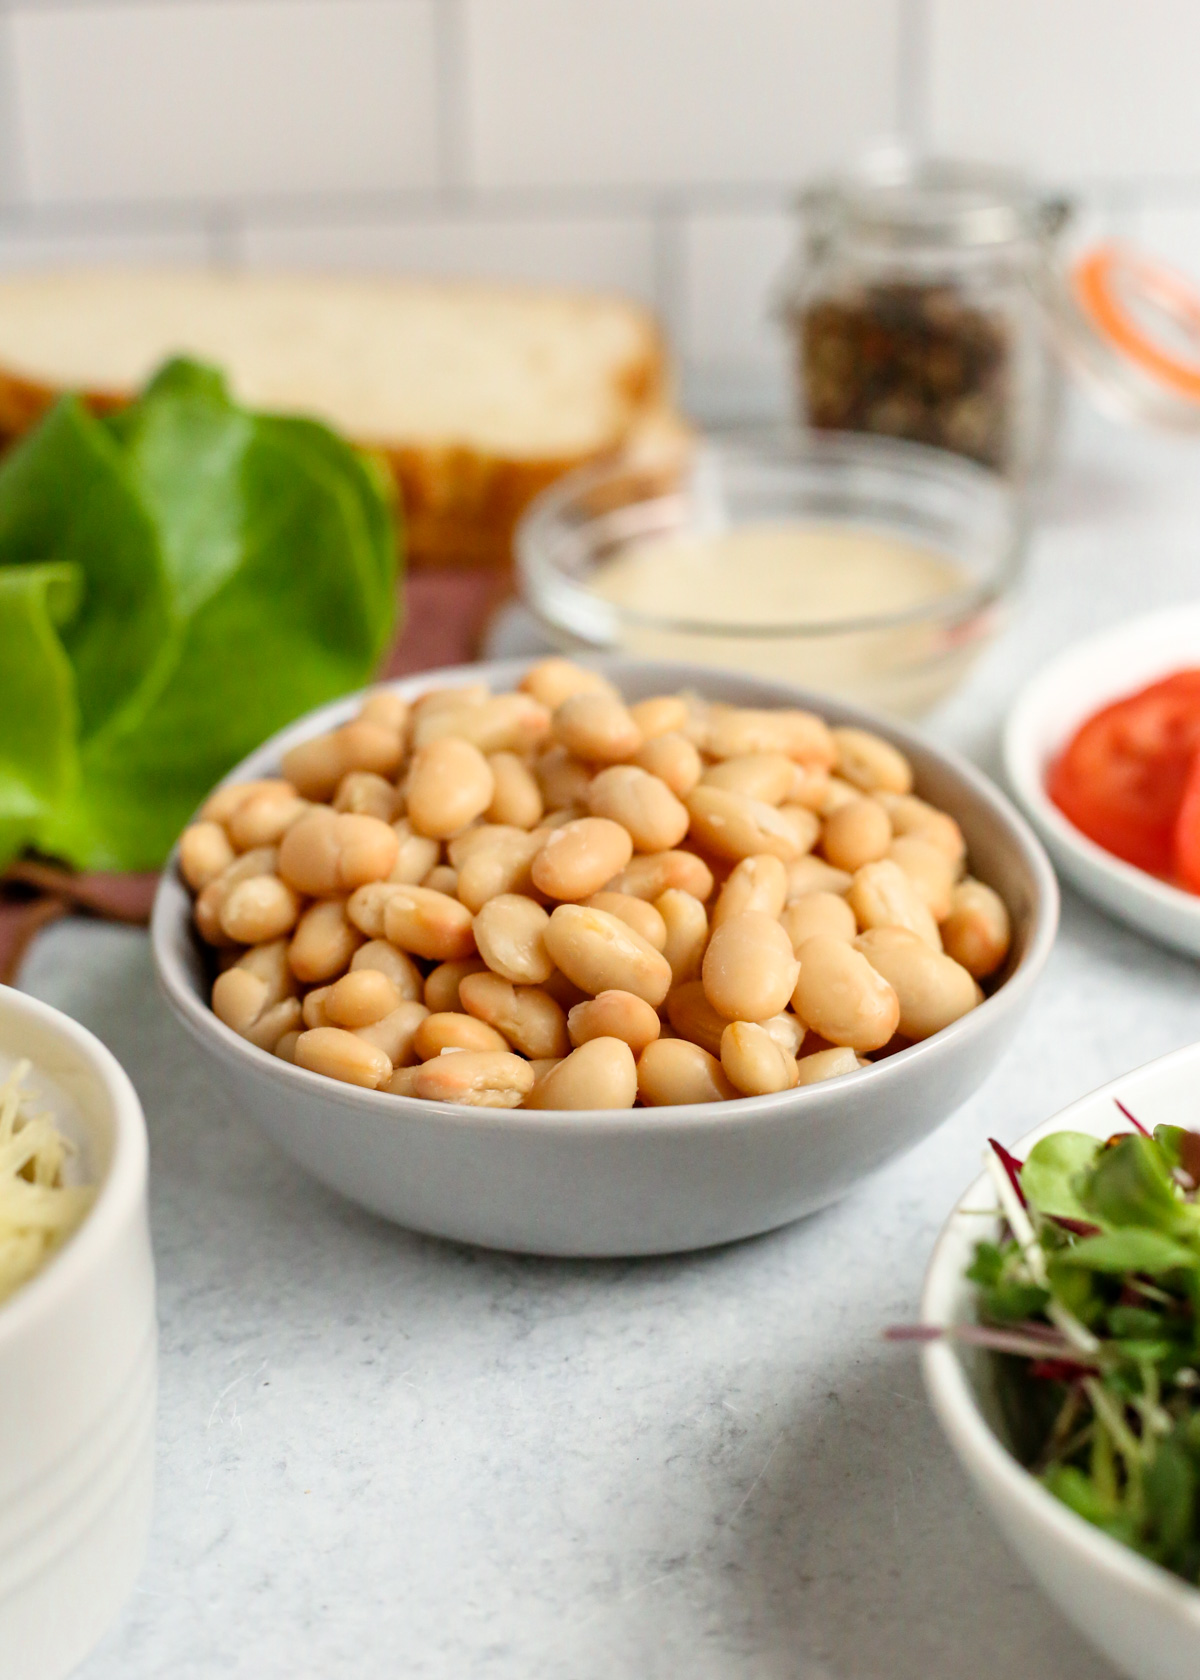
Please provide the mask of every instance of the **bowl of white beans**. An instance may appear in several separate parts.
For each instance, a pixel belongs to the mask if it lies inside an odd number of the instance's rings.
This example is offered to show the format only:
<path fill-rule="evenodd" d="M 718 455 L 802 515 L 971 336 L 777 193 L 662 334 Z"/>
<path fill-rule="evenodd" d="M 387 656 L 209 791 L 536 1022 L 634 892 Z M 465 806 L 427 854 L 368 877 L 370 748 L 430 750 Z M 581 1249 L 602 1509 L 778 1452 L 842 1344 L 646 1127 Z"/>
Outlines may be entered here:
<path fill-rule="evenodd" d="M 667 662 L 550 660 L 476 665 L 398 681 L 322 708 L 270 740 L 217 787 L 182 837 L 162 877 L 151 932 L 166 1001 L 242 1108 L 311 1174 L 379 1214 L 428 1233 L 511 1250 L 560 1255 L 634 1255 L 689 1250 L 764 1232 L 826 1205 L 933 1129 L 974 1091 L 1013 1036 L 1054 938 L 1058 905 L 1054 876 L 1037 840 L 1001 793 L 975 769 L 889 720 L 776 682 Z"/>

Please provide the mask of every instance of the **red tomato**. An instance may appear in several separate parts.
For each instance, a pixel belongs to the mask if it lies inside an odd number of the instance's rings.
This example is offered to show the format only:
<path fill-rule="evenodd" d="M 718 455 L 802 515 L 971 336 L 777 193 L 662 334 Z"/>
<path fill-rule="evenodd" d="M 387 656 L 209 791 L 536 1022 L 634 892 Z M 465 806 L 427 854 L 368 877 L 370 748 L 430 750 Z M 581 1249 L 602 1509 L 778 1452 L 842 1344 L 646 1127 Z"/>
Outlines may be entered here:
<path fill-rule="evenodd" d="M 1200 670 L 1185 669 L 1099 711 L 1081 727 L 1048 775 L 1048 794 L 1075 826 L 1107 851 L 1147 871 L 1165 877 L 1176 870 L 1176 829 L 1193 765 L 1200 751 Z M 1196 816 L 1189 818 L 1189 833 L 1196 832 L 1196 890 L 1200 890 L 1200 791 L 1196 792 Z"/>
<path fill-rule="evenodd" d="M 1176 820 L 1174 834 L 1175 863 L 1181 884 L 1193 893 L 1200 893 L 1200 753 L 1192 761 L 1181 804 Z"/>

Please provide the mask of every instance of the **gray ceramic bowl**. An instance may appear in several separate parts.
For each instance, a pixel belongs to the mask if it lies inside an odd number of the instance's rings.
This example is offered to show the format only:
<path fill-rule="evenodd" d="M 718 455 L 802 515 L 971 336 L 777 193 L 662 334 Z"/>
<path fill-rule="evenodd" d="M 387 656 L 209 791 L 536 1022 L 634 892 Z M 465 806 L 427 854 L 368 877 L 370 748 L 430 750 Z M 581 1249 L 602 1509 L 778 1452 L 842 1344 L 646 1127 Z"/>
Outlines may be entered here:
<path fill-rule="evenodd" d="M 782 684 L 695 666 L 614 659 L 596 662 L 630 700 L 687 688 L 733 704 L 814 708 L 833 722 L 868 727 L 893 740 L 912 760 L 920 793 L 958 818 L 969 843 L 973 870 L 1002 893 L 1014 917 L 1014 946 L 1001 984 L 987 1002 L 938 1035 L 849 1077 L 774 1095 L 709 1105 L 621 1111 L 542 1112 L 435 1105 L 335 1083 L 259 1051 L 224 1026 L 210 1011 L 202 954 L 190 925 L 190 898 L 171 857 L 153 910 L 152 943 L 167 1003 L 207 1056 L 235 1103 L 312 1175 L 377 1213 L 421 1231 L 498 1248 L 549 1255 L 616 1256 L 685 1251 L 764 1232 L 834 1202 L 865 1176 L 927 1135 L 976 1089 L 1013 1036 L 1053 942 L 1059 906 L 1055 877 L 1036 838 L 1002 794 L 976 770 L 889 719 Z M 359 705 L 353 696 L 311 714 L 264 745 L 226 778 L 237 782 L 276 773 L 286 747 L 347 720 Z M 391 685 L 401 694 L 416 695 L 433 686 L 484 680 L 498 691 L 514 687 L 528 662 L 507 661 L 429 673 Z"/>

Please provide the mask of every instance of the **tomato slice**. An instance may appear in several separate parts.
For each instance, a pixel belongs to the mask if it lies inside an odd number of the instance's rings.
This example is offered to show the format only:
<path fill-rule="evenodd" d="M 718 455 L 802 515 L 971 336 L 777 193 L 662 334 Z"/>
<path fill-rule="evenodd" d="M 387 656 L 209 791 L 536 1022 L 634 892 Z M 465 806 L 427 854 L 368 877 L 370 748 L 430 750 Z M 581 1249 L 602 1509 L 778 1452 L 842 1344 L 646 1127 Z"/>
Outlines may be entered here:
<path fill-rule="evenodd" d="M 1192 893 L 1200 893 L 1200 752 L 1193 758 L 1174 829 L 1174 843 L 1175 865 L 1181 884 Z"/>
<path fill-rule="evenodd" d="M 1200 745 L 1200 670 L 1185 669 L 1103 708 L 1084 723 L 1053 767 L 1047 780 L 1050 797 L 1076 827 L 1109 852 L 1151 873 L 1168 877 L 1176 869 L 1176 827 Z M 1200 835 L 1200 796 L 1197 792 L 1197 831 Z"/>

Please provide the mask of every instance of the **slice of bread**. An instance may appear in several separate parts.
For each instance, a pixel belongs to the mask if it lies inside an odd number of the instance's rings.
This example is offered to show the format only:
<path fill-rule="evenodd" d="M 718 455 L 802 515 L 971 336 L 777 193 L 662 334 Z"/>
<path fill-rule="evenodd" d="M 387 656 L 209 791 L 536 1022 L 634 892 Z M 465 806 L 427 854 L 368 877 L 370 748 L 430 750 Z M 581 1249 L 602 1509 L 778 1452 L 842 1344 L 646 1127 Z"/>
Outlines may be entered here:
<path fill-rule="evenodd" d="M 412 563 L 508 564 L 512 527 L 531 497 L 570 467 L 612 451 L 646 428 L 671 430 L 664 346 L 650 314 L 621 299 L 525 287 L 376 278 L 234 275 L 187 270 L 154 272 L 109 271 L 23 275 L 0 280 L 0 433 L 12 437 L 29 428 L 63 389 L 79 389 L 101 409 L 123 403 L 167 355 L 186 352 L 223 367 L 237 397 L 253 407 L 314 415 L 388 457 L 402 489 Z"/>

